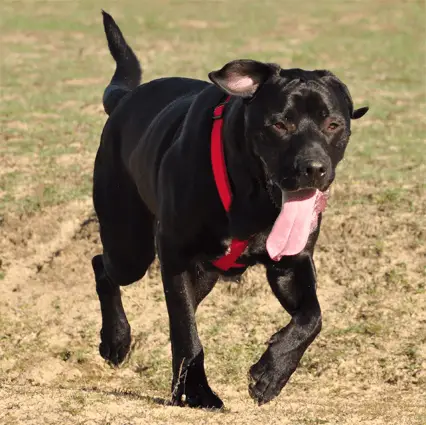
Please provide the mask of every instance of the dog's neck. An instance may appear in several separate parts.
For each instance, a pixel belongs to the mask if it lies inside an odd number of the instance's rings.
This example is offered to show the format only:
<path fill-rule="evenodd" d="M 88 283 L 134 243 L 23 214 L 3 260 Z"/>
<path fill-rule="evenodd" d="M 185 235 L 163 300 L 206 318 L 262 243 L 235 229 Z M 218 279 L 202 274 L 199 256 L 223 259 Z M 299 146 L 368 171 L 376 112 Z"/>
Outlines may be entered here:
<path fill-rule="evenodd" d="M 266 175 L 260 160 L 254 153 L 246 138 L 245 132 L 244 111 L 245 107 L 242 99 L 232 99 L 225 110 L 223 132 L 224 150 L 228 175 L 231 183 L 232 193 L 232 202 L 230 216 L 233 236 L 241 238 L 263 231 L 272 225 L 278 213 L 276 206 L 274 205 L 268 192 Z"/>

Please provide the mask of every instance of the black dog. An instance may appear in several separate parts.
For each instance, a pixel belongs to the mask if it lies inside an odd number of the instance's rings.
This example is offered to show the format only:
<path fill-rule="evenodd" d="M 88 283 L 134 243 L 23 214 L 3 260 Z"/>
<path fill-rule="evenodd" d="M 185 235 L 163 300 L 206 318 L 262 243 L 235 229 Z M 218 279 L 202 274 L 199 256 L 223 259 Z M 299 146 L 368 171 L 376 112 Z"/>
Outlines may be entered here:
<path fill-rule="evenodd" d="M 210 292 L 220 276 L 240 276 L 248 267 L 259 263 L 265 266 L 267 279 L 276 297 L 292 317 L 289 324 L 272 336 L 266 351 L 251 369 L 250 395 L 260 404 L 266 403 L 278 395 L 296 368 L 303 354 L 321 329 L 321 313 L 316 294 L 316 275 L 312 257 L 319 230 L 327 190 L 334 179 L 336 166 L 343 156 L 350 134 L 350 120 L 362 117 L 369 108 L 354 109 L 347 87 L 329 71 L 283 70 L 278 65 L 248 60 L 235 60 L 208 75 L 213 84 L 204 81 L 182 78 L 163 78 L 140 85 L 141 71 L 139 63 L 111 16 L 103 12 L 105 31 L 111 53 L 117 63 L 115 73 L 103 97 L 105 110 L 110 116 L 104 128 L 95 164 L 93 198 L 100 225 L 103 254 L 94 257 L 93 264 L 102 314 L 100 355 L 115 364 L 120 363 L 128 352 L 131 338 L 129 325 L 122 305 L 119 287 L 140 280 L 158 253 L 169 316 L 173 363 L 172 402 L 180 406 L 184 394 L 188 405 L 219 408 L 224 404 L 209 387 L 205 373 L 203 349 L 197 333 L 195 314 L 198 305 Z"/>

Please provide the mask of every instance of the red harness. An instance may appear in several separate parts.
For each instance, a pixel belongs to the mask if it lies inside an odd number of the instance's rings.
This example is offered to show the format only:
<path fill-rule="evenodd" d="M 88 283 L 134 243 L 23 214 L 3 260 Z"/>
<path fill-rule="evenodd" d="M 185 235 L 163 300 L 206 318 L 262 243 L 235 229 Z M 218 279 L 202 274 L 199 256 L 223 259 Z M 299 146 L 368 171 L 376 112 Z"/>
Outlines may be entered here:
<path fill-rule="evenodd" d="M 226 167 L 224 152 L 222 135 L 223 119 L 223 113 L 225 106 L 230 101 L 230 96 L 228 96 L 223 103 L 219 104 L 214 110 L 213 121 L 214 119 L 211 136 L 211 158 L 213 173 L 217 189 L 225 211 L 229 212 L 232 200 L 232 194 Z M 244 264 L 240 264 L 236 262 L 248 245 L 248 241 L 242 241 L 237 239 L 233 239 L 226 254 L 212 262 L 219 269 L 226 271 L 232 268 L 239 268 L 244 267 Z"/>

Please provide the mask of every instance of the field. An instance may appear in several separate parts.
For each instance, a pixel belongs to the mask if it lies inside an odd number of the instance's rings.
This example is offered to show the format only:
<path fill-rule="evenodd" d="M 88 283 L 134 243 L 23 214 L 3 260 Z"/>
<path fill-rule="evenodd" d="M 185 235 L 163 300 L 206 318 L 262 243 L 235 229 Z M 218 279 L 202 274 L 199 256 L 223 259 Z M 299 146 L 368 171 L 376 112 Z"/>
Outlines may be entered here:
<path fill-rule="evenodd" d="M 177 424 L 426 425 L 426 204 L 425 185 L 426 83 L 425 70 L 426 11 L 424 1 L 378 0 L 328 1 L 167 0 L 137 1 L 5 0 L 1 13 L 0 257 L 0 424 L 23 424 Z M 265 407 L 257 407 L 247 393 L 247 371 L 264 350 L 264 341 L 289 319 L 270 292 L 262 268 L 251 270 L 240 284 L 220 282 L 199 309 L 198 324 L 206 355 L 206 366 L 211 385 L 223 399 L 227 408 L 222 412 L 185 409 L 168 406 L 171 370 L 167 315 L 157 264 L 142 281 L 123 289 L 123 299 L 133 331 L 132 355 L 117 370 L 104 363 L 98 354 L 100 315 L 90 261 L 101 250 L 90 197 L 92 167 L 105 117 L 101 103 L 102 92 L 115 69 L 105 44 L 100 11 L 102 7 L 113 15 L 142 62 L 145 81 L 161 76 L 178 75 L 206 79 L 207 73 L 232 59 L 245 57 L 280 63 L 283 67 L 328 68 L 349 85 L 357 108 L 366 104 L 372 109 L 364 118 L 353 123 L 353 134 L 345 159 L 339 167 L 316 252 L 319 280 L 319 295 L 324 317 L 324 330 L 305 355 L 300 366 L 279 397 Z"/>

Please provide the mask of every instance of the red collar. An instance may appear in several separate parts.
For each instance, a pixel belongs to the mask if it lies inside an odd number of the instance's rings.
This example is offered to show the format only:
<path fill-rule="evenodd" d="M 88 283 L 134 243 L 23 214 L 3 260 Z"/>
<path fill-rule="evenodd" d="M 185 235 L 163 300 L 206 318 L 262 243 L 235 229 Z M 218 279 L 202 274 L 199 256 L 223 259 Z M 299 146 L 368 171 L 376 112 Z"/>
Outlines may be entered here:
<path fill-rule="evenodd" d="M 214 119 L 211 136 L 211 158 L 213 173 L 217 189 L 225 211 L 229 212 L 232 201 L 232 194 L 225 161 L 222 135 L 223 119 L 223 112 L 227 103 L 229 102 L 231 96 L 228 96 L 223 103 L 221 103 L 214 108 L 213 121 Z M 233 239 L 226 254 L 212 262 L 219 269 L 226 271 L 232 268 L 239 268 L 244 267 L 244 264 L 239 264 L 235 262 L 241 255 L 248 245 L 248 241 L 242 241 L 237 239 Z"/>

